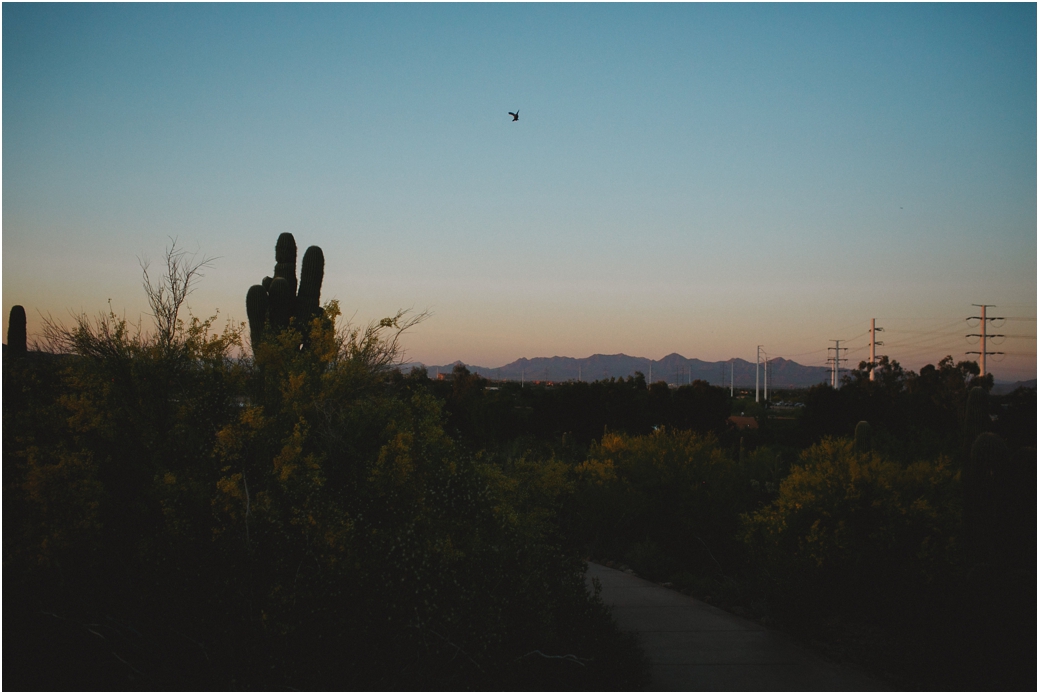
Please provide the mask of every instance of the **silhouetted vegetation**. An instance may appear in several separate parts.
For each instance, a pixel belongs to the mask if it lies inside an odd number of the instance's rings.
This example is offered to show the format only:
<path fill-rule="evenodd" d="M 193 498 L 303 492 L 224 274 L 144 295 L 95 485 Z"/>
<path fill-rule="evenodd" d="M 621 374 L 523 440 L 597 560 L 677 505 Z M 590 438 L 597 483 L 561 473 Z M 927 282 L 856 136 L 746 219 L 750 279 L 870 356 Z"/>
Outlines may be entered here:
<path fill-rule="evenodd" d="M 11 351 L 13 355 L 20 355 L 25 354 L 27 350 L 26 317 L 24 307 L 20 305 L 14 305 L 11 309 L 9 315 L 7 342 L 7 349 Z"/>
<path fill-rule="evenodd" d="M 646 671 L 633 640 L 618 633 L 601 601 L 586 592 L 582 557 L 557 526 L 556 510 L 563 491 L 552 483 L 550 464 L 499 466 L 462 448 L 445 432 L 443 403 L 386 367 L 395 359 L 396 337 L 409 323 L 402 315 L 365 326 L 335 329 L 339 309 L 333 301 L 319 315 L 261 335 L 254 359 L 235 359 L 245 326 L 190 319 L 147 335 L 110 313 L 71 326 L 47 325 L 48 344 L 61 358 L 32 352 L 26 360 L 4 359 L 4 542 L 6 686 L 17 689 L 631 689 L 641 687 Z M 178 265 L 179 297 L 188 295 L 191 263 Z"/>
<path fill-rule="evenodd" d="M 946 358 L 916 374 L 885 358 L 877 364 L 873 382 L 866 363 L 846 377 L 839 390 L 826 386 L 774 395 L 785 407 L 728 397 L 724 391 L 701 383 L 678 389 L 633 378 L 592 383 L 533 384 L 491 383 L 458 366 L 448 380 L 430 381 L 420 369 L 403 378 L 438 393 L 445 401 L 450 429 L 472 450 L 533 466 L 538 459 L 555 470 L 562 493 L 557 516 L 566 534 L 592 558 L 633 567 L 641 574 L 786 630 L 819 645 L 834 658 L 856 662 L 897 686 L 915 688 L 1029 688 L 1034 682 L 1030 649 L 1035 645 L 1031 607 L 1035 584 L 1035 390 L 990 397 L 991 377 L 981 378 L 976 364 Z M 725 421 L 729 411 L 756 418 L 757 428 L 737 430 Z"/>
<path fill-rule="evenodd" d="M 554 384 L 491 383 L 459 366 L 443 381 L 394 369 L 399 334 L 415 322 L 403 313 L 365 326 L 342 326 L 336 302 L 300 311 L 299 297 L 321 290 L 315 261 L 286 320 L 250 307 L 253 358 L 236 358 L 246 326 L 176 317 L 200 265 L 174 254 L 167 269 L 175 291 L 148 286 L 158 329 L 147 335 L 110 312 L 67 328 L 49 323 L 44 339 L 51 352 L 4 350 L 4 543 L 6 683 L 12 688 L 319 689 L 635 689 L 646 684 L 646 669 L 633 642 L 617 632 L 603 604 L 585 591 L 583 557 L 630 566 L 639 574 L 794 634 L 837 659 L 856 662 L 900 689 L 1033 689 L 1035 684 L 1035 389 L 995 397 L 974 363 L 944 359 L 915 373 L 888 359 L 853 370 L 841 385 L 773 394 L 774 403 L 756 403 L 700 381 L 678 388 L 634 378 Z M 281 238 L 275 279 L 295 280 L 295 245 Z"/>
<path fill-rule="evenodd" d="M 724 431 L 729 408 L 728 399 L 723 390 L 701 381 L 674 389 L 661 382 L 648 385 L 640 372 L 631 377 L 591 382 L 566 382 L 555 384 L 504 382 L 493 383 L 470 372 L 462 365 L 457 365 L 448 380 L 429 380 L 425 370 L 417 369 L 409 376 L 424 384 L 447 405 L 449 429 L 472 449 L 491 448 L 522 438 L 544 441 L 560 441 L 565 434 L 571 443 L 584 449 L 609 431 L 642 436 L 662 427 L 717 433 Z"/>

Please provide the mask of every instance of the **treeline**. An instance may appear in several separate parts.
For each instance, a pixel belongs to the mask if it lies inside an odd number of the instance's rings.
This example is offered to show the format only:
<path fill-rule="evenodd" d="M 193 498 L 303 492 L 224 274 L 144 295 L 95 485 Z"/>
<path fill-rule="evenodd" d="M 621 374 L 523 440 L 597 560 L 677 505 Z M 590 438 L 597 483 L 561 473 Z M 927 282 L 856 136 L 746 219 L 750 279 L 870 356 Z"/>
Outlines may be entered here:
<path fill-rule="evenodd" d="M 448 427 L 474 448 L 485 448 L 522 438 L 550 441 L 560 440 L 565 435 L 569 441 L 586 446 L 611 431 L 636 435 L 649 433 L 661 426 L 702 431 L 723 431 L 729 414 L 729 399 L 722 389 L 712 387 L 702 380 L 673 390 L 662 382 L 648 384 L 641 373 L 624 379 L 523 386 L 515 382 L 491 382 L 458 364 L 448 380 L 431 380 L 423 368 L 414 368 L 404 379 L 423 385 L 444 402 L 448 413 Z"/>
<path fill-rule="evenodd" d="M 955 362 L 951 357 L 945 357 L 935 365 L 925 365 L 919 373 L 903 369 L 898 363 L 883 356 L 874 369 L 874 381 L 869 379 L 870 368 L 864 363 L 845 378 L 840 389 L 818 386 L 810 390 L 805 399 L 806 408 L 801 423 L 801 443 L 808 443 L 825 435 L 840 436 L 852 431 L 858 421 L 868 421 L 879 437 L 875 443 L 896 456 L 942 453 L 961 458 L 976 435 L 983 430 L 997 432 L 1017 454 L 1036 447 L 1036 406 L 1035 389 L 1020 388 L 1008 395 L 987 397 L 980 415 L 983 421 L 967 422 L 967 404 L 970 391 L 977 386 L 988 394 L 993 384 L 991 373 L 982 378 L 976 361 Z"/>

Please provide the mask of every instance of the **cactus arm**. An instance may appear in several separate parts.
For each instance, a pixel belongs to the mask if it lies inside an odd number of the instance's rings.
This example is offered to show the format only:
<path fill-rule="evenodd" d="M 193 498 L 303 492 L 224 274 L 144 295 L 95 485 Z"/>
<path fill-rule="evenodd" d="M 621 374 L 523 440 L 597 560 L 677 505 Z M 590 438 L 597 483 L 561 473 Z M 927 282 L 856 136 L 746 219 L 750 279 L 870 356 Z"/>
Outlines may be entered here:
<path fill-rule="evenodd" d="M 251 343 L 254 351 L 262 340 L 268 316 L 269 301 L 267 292 L 262 285 L 254 285 L 247 291 L 246 302 L 246 307 L 250 330 Z"/>
<path fill-rule="evenodd" d="M 279 235 L 275 248 L 276 254 L 276 263 L 289 263 L 295 268 L 297 252 L 297 247 L 292 234 L 287 232 Z"/>
<path fill-rule="evenodd" d="M 275 278 L 281 277 L 288 281 L 293 296 L 295 296 L 298 282 L 296 273 L 297 247 L 292 233 L 282 233 L 279 237 L 275 248 L 276 262 L 274 273 Z"/>
<path fill-rule="evenodd" d="M 324 259 L 322 250 L 316 246 L 310 246 L 304 254 L 301 266 L 301 276 L 297 298 L 297 314 L 299 322 L 308 322 L 320 313 L 320 294 L 324 271 Z"/>

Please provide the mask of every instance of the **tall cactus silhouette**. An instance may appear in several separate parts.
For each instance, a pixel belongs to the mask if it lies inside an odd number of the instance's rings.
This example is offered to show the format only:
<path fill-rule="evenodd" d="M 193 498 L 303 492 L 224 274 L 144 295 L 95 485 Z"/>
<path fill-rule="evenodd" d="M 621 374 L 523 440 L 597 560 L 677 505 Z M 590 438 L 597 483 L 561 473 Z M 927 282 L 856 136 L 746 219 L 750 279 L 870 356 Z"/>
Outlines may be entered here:
<path fill-rule="evenodd" d="M 869 453 L 872 449 L 872 428 L 868 421 L 862 420 L 856 425 L 854 435 L 854 449 L 856 453 L 864 454 Z"/>
<path fill-rule="evenodd" d="M 296 311 L 298 321 L 308 321 L 321 314 L 320 299 L 320 293 L 324 270 L 324 257 L 321 248 L 317 246 L 310 246 L 304 254 L 301 266 L 301 279 L 298 287 Z"/>
<path fill-rule="evenodd" d="M 7 340 L 8 349 L 17 355 L 25 354 L 27 350 L 26 315 L 23 306 L 19 305 L 13 305 L 9 314 L 9 322 Z"/>
<path fill-rule="evenodd" d="M 320 292 L 324 271 L 324 254 L 318 246 L 310 246 L 304 255 L 300 279 L 297 281 L 296 268 L 297 247 L 292 233 L 281 233 L 275 247 L 275 265 L 273 277 L 265 277 L 260 285 L 254 285 L 247 291 L 246 306 L 253 349 L 262 342 L 269 331 L 275 334 L 284 330 L 295 322 L 306 335 L 301 325 L 323 314 L 320 305 Z"/>
<path fill-rule="evenodd" d="M 975 386 L 969 390 L 965 411 L 964 430 L 967 444 L 972 445 L 979 435 L 988 430 L 991 421 L 989 417 L 989 400 L 988 393 L 983 387 Z"/>
<path fill-rule="evenodd" d="M 997 434 L 990 432 L 981 432 L 974 441 L 970 450 L 970 458 L 964 476 L 964 519 L 977 550 L 985 554 L 998 553 L 999 535 L 1006 530 L 1005 524 L 1008 502 L 1013 491 L 1008 484 L 1012 465 L 1010 453 L 1006 444 Z"/>

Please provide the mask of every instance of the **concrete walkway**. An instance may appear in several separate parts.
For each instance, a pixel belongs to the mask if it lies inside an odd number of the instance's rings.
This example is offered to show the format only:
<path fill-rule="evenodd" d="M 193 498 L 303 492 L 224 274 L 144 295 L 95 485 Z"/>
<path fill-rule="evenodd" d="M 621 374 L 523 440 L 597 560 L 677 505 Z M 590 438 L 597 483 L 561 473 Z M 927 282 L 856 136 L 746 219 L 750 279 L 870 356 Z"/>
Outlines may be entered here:
<path fill-rule="evenodd" d="M 602 587 L 601 598 L 612 610 L 615 619 L 623 630 L 636 632 L 652 666 L 653 690 L 668 691 L 876 691 L 883 688 L 881 684 L 851 669 L 829 663 L 803 649 L 779 633 L 679 593 L 621 571 L 589 563 L 586 578 L 590 590 L 593 577 L 598 579 Z"/>

